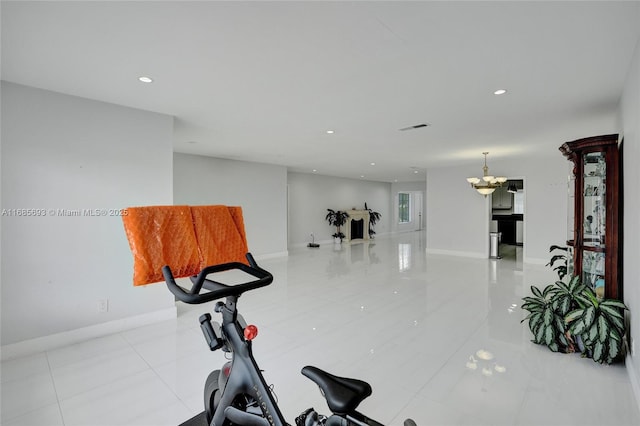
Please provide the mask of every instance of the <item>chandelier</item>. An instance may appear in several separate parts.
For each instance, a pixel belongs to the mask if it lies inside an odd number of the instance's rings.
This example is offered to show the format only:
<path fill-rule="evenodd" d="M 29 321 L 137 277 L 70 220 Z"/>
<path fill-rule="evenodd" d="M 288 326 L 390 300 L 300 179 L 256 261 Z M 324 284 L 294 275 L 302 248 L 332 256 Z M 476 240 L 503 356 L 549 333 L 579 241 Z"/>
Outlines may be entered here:
<path fill-rule="evenodd" d="M 470 177 L 466 179 L 474 189 L 476 189 L 478 192 L 486 197 L 488 195 L 494 192 L 496 188 L 501 187 L 503 183 L 507 181 L 507 177 L 496 177 L 488 173 L 489 168 L 488 168 L 486 160 L 488 152 L 483 152 L 484 158 L 483 175 L 482 179 L 475 177 Z"/>

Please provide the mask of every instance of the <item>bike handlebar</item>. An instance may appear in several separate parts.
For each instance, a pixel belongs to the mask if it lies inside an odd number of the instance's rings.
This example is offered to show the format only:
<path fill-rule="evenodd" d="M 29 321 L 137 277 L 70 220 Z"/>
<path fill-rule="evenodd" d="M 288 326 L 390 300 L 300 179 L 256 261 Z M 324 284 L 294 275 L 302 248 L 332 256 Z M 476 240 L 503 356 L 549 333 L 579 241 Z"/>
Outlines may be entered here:
<path fill-rule="evenodd" d="M 251 254 L 247 253 L 246 255 L 249 265 L 238 262 L 233 262 L 209 266 L 201 270 L 199 274 L 189 277 L 194 285 L 188 290 L 177 284 L 170 268 L 167 264 L 162 268 L 162 272 L 169 290 L 181 301 L 191 304 L 199 304 L 204 303 L 229 296 L 240 296 L 243 292 L 255 289 L 269 285 L 273 280 L 272 274 L 258 266 Z M 258 279 L 243 283 L 231 285 L 205 278 L 210 274 L 238 269 Z M 209 292 L 200 293 L 204 287 Z"/>

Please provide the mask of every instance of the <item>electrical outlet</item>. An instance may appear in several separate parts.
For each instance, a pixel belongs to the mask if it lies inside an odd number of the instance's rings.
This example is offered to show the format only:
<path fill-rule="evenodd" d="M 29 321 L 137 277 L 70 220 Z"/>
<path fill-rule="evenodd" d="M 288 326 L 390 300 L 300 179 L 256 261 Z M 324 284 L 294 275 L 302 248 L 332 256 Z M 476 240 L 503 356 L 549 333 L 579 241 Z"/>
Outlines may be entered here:
<path fill-rule="evenodd" d="M 98 301 L 98 312 L 100 313 L 104 313 L 108 312 L 109 308 L 109 303 L 108 299 L 102 299 Z"/>

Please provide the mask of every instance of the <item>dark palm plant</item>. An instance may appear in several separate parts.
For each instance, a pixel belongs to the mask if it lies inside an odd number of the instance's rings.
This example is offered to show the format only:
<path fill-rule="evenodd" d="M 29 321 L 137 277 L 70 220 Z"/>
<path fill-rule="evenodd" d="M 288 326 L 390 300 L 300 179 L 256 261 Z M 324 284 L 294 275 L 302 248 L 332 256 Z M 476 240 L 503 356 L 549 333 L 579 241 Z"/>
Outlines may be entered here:
<path fill-rule="evenodd" d="M 341 232 L 340 228 L 345 224 L 349 216 L 346 212 L 342 211 L 335 211 L 327 208 L 328 212 L 325 218 L 331 226 L 336 226 L 336 233 L 333 234 L 333 237 L 342 239 L 345 235 Z"/>
<path fill-rule="evenodd" d="M 560 280 L 562 280 L 567 274 L 568 269 L 567 266 L 567 261 L 568 247 L 564 247 L 555 245 L 551 245 L 548 252 L 552 252 L 555 250 L 559 250 L 565 253 L 557 254 L 553 255 L 550 260 L 545 266 L 549 266 L 557 273 Z M 561 261 L 559 265 L 555 265 L 557 261 Z"/>
<path fill-rule="evenodd" d="M 370 238 L 373 238 L 373 235 L 376 233 L 374 229 L 375 224 L 380 220 L 381 216 L 382 215 L 378 212 L 373 211 L 373 210 L 368 208 L 367 204 L 365 201 L 364 207 L 369 213 L 369 230 L 368 230 Z"/>

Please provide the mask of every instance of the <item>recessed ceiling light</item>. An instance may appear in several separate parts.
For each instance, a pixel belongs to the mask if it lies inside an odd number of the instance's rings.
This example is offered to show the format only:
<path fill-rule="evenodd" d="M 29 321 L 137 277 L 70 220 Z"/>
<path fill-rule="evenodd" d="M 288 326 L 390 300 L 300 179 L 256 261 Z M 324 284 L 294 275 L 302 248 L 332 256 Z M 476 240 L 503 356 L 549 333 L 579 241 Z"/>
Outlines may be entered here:
<path fill-rule="evenodd" d="M 335 132 L 332 130 L 327 130 L 326 133 L 328 134 L 332 134 Z"/>
<path fill-rule="evenodd" d="M 371 166 L 375 166 L 377 164 L 375 162 L 371 162 L 370 164 Z"/>
<path fill-rule="evenodd" d="M 495 93 L 493 94 L 497 95 L 501 95 L 507 93 L 507 90 L 503 89 L 499 89 L 493 92 Z"/>
<path fill-rule="evenodd" d="M 152 83 L 153 81 L 153 79 L 147 76 L 142 76 L 138 78 L 139 81 L 145 83 Z"/>
<path fill-rule="evenodd" d="M 313 169 L 312 172 L 315 172 L 313 173 L 317 172 L 317 169 Z"/>
<path fill-rule="evenodd" d="M 416 174 L 420 172 L 418 170 L 414 170 L 414 174 Z"/>
<path fill-rule="evenodd" d="M 364 175 L 360 175 L 361 178 L 364 178 L 366 176 Z"/>

